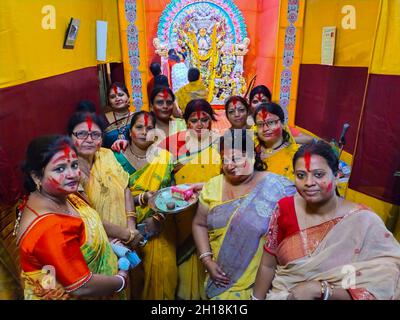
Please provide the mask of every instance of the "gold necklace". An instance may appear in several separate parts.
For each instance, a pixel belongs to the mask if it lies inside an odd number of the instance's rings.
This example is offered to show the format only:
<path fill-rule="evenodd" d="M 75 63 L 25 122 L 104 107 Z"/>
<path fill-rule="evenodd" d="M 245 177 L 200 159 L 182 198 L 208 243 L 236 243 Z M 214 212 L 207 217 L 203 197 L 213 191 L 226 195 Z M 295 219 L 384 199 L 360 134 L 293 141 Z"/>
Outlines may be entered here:
<path fill-rule="evenodd" d="M 147 154 L 146 154 L 143 156 L 137 155 L 132 149 L 132 143 L 130 143 L 129 146 L 130 151 L 133 156 L 136 160 L 142 160 L 140 161 L 146 160 L 147 156 Z"/>

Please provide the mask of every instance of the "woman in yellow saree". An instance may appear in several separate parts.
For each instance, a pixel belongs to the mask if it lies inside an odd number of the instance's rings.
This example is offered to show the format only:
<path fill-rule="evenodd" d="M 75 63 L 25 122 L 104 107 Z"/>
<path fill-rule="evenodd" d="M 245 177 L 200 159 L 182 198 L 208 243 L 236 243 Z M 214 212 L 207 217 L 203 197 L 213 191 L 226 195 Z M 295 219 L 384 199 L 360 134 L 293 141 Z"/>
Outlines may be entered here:
<path fill-rule="evenodd" d="M 33 140 L 28 147 L 26 159 L 23 169 L 25 176 L 25 188 L 31 193 L 20 209 L 15 228 L 19 248 L 25 299 L 68 299 L 76 297 L 106 297 L 111 298 L 123 290 L 127 282 L 127 272 L 118 269 L 117 258 L 113 252 L 106 233 L 97 212 L 90 207 L 85 201 L 76 194 L 79 183 L 80 175 L 76 150 L 70 139 L 64 136 L 45 136 Z"/>
<path fill-rule="evenodd" d="M 280 200 L 271 222 L 253 294 L 253 299 L 325 300 L 332 299 L 339 300 L 400 299 L 400 246 L 377 215 L 364 207 L 338 197 L 335 192 L 338 167 L 338 159 L 329 144 L 320 141 L 316 143 L 303 145 L 292 160 L 295 168 L 297 195 Z"/>
<path fill-rule="evenodd" d="M 85 195 L 92 206 L 99 214 L 107 231 L 108 235 L 120 239 L 126 243 L 131 242 L 136 245 L 143 239 L 136 228 L 136 224 L 134 211 L 134 203 L 128 185 L 129 175 L 124 170 L 115 158 L 113 152 L 108 149 L 100 147 L 102 143 L 102 130 L 103 126 L 99 117 L 93 113 L 89 113 L 77 112 L 69 119 L 67 131 L 78 151 L 79 163 L 82 174 L 80 191 Z"/>
<path fill-rule="evenodd" d="M 200 195 L 200 203 L 193 224 L 193 234 L 201 261 L 203 262 L 209 273 L 206 285 L 206 293 L 208 298 L 218 300 L 248 299 L 250 291 L 255 279 L 255 274 L 261 259 L 263 244 L 261 240 L 266 233 L 271 214 L 278 200 L 295 192 L 293 184 L 286 178 L 263 170 L 263 165 L 259 160 L 255 160 L 252 136 L 246 134 L 246 130 L 231 130 L 225 133 L 220 143 L 221 153 L 223 160 L 223 174 L 216 176 L 206 183 Z"/>
<path fill-rule="evenodd" d="M 220 174 L 221 168 L 221 162 L 218 147 L 219 136 L 211 130 L 211 124 L 215 119 L 215 114 L 211 106 L 206 100 L 199 99 L 190 101 L 185 110 L 184 117 L 186 121 L 188 129 L 180 140 L 184 142 L 181 146 L 178 142 L 179 149 L 174 150 L 175 157 L 174 180 L 177 185 L 182 184 L 202 184 L 208 181 L 212 178 Z M 205 299 L 204 287 L 205 271 L 203 266 L 198 258 L 192 234 L 192 223 L 196 208 L 192 208 L 175 216 L 175 220 L 177 225 L 177 259 L 179 275 L 177 294 L 177 299 L 190 300 Z"/>
<path fill-rule="evenodd" d="M 266 165 L 268 171 L 282 175 L 293 181 L 294 181 L 294 174 L 292 164 L 293 156 L 299 147 L 294 141 L 286 127 L 284 121 L 284 114 L 282 108 L 277 104 L 269 102 L 259 104 L 254 113 L 254 118 L 257 136 L 256 143 L 256 153 Z"/>

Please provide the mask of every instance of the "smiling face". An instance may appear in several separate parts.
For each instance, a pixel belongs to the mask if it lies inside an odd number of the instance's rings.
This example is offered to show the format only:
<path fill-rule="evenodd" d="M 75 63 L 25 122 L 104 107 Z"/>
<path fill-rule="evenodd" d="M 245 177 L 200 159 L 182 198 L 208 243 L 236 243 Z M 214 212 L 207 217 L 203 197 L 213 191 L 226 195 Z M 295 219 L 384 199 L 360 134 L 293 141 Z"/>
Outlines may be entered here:
<path fill-rule="evenodd" d="M 102 131 L 98 125 L 89 121 L 79 123 L 73 130 L 73 133 L 71 137 L 75 146 L 78 150 L 78 154 L 84 157 L 90 156 L 94 154 L 100 148 L 102 144 Z"/>
<path fill-rule="evenodd" d="M 81 175 L 81 172 L 78 165 L 78 158 L 75 151 L 66 146 L 63 150 L 56 153 L 51 159 L 44 169 L 43 174 L 40 180 L 43 192 L 53 196 L 64 196 L 77 191 Z"/>
<path fill-rule="evenodd" d="M 326 160 L 322 157 L 318 155 L 311 155 L 306 153 L 305 156 L 298 159 L 295 164 L 295 185 L 300 195 L 304 198 L 306 202 L 314 204 L 323 203 L 327 202 L 332 197 L 335 195 L 336 182 L 336 178 L 333 173 Z"/>
<path fill-rule="evenodd" d="M 228 105 L 227 110 L 227 116 L 228 120 L 231 124 L 232 128 L 237 129 L 239 129 L 246 128 L 247 124 L 248 111 L 247 110 L 245 106 L 239 101 L 234 100 Z"/>
<path fill-rule="evenodd" d="M 162 91 L 156 95 L 153 102 L 152 107 L 157 119 L 161 120 L 163 122 L 167 122 L 169 121 L 173 111 L 173 100 L 170 94 L 169 95 L 167 91 Z"/>
<path fill-rule="evenodd" d="M 278 116 L 274 114 L 270 113 L 265 110 L 261 110 L 257 115 L 255 119 L 255 123 L 257 127 L 257 134 L 260 140 L 267 146 L 271 146 L 278 142 L 279 140 L 283 139 L 282 132 L 283 134 L 283 126 Z"/>
<path fill-rule="evenodd" d="M 222 155 L 223 162 L 222 169 L 227 180 L 234 184 L 237 184 L 247 179 L 254 171 L 254 161 L 248 158 L 247 154 L 237 149 L 230 149 L 228 148 L 223 151 Z"/>
<path fill-rule="evenodd" d="M 113 109 L 125 109 L 129 108 L 129 98 L 127 94 L 120 88 L 116 86 L 113 86 L 110 91 L 108 97 L 110 105 Z"/>
<path fill-rule="evenodd" d="M 131 129 L 130 134 L 132 141 L 136 146 L 143 150 L 147 150 L 147 148 L 154 142 L 152 141 L 148 141 L 147 139 L 147 135 L 150 131 L 154 129 L 156 127 L 154 127 L 150 117 L 148 114 L 143 114 L 138 117 L 136 121 L 133 125 Z"/>
<path fill-rule="evenodd" d="M 211 119 L 210 115 L 206 112 L 202 111 L 198 111 L 192 112 L 188 119 L 187 123 L 187 127 L 195 132 L 198 138 L 199 138 L 206 133 L 208 133 L 211 128 Z"/>

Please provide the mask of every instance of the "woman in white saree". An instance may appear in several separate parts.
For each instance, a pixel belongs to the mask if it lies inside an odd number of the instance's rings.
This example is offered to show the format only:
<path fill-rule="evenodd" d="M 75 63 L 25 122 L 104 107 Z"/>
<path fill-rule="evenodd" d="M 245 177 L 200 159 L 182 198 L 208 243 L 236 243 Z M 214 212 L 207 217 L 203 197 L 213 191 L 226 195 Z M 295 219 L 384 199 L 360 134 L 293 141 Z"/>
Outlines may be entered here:
<path fill-rule="evenodd" d="M 321 299 L 354 300 L 379 299 L 400 299 L 400 245 L 376 214 L 365 207 L 340 198 L 335 194 L 336 175 L 338 168 L 338 160 L 328 143 L 320 141 L 302 146 L 294 156 L 293 165 L 295 172 L 296 195 L 284 198 L 280 200 L 270 223 L 263 254 L 251 299 L 287 299 L 292 300 Z"/>

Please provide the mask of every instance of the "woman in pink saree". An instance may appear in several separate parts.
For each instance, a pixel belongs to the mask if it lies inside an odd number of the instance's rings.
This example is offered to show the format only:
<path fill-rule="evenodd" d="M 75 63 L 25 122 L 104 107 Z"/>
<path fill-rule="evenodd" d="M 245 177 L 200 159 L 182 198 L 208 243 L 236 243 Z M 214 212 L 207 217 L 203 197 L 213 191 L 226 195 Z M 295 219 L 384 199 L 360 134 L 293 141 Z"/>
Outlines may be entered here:
<path fill-rule="evenodd" d="M 400 245 L 377 215 L 365 207 L 338 197 L 335 192 L 336 176 L 338 169 L 338 160 L 328 143 L 321 141 L 302 146 L 294 156 L 293 163 L 297 193 L 293 196 L 284 198 L 280 200 L 271 220 L 262 258 L 251 299 L 266 299 L 273 300 L 280 299 L 297 300 L 334 299 L 339 300 L 400 299 Z"/>

